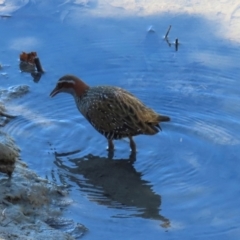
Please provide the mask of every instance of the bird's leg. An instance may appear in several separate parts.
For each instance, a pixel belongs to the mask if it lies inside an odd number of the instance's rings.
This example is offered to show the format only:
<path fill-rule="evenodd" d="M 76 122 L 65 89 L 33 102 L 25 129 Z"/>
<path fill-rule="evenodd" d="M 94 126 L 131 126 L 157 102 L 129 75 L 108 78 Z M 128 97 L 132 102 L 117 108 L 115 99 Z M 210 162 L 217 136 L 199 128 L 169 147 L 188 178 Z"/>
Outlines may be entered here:
<path fill-rule="evenodd" d="M 114 147 L 113 140 L 108 140 L 108 151 L 114 151 Z"/>
<path fill-rule="evenodd" d="M 136 152 L 131 151 L 129 158 L 129 161 L 132 165 L 136 160 Z"/>
<path fill-rule="evenodd" d="M 133 153 L 136 153 L 136 145 L 132 137 L 131 136 L 129 137 L 130 143 L 130 147 Z"/>

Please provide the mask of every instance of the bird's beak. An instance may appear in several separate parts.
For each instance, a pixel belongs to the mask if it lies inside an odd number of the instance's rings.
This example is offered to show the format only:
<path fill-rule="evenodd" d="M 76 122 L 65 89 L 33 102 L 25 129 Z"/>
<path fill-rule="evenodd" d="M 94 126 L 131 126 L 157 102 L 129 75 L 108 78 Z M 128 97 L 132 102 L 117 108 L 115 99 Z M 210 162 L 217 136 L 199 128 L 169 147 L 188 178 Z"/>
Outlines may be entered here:
<path fill-rule="evenodd" d="M 50 97 L 53 97 L 59 93 L 59 89 L 56 87 L 55 87 L 50 94 Z"/>

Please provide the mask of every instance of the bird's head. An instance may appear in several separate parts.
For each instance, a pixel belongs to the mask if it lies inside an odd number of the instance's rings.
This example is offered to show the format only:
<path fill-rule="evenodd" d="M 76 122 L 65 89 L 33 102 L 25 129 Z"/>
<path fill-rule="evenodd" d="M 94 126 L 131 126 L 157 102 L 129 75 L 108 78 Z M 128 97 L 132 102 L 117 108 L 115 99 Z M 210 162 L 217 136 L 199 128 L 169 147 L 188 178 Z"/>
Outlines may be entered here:
<path fill-rule="evenodd" d="M 76 95 L 80 97 L 89 87 L 88 85 L 87 85 L 81 80 L 75 76 L 71 75 L 66 75 L 62 77 L 61 77 L 58 81 L 55 88 L 54 88 L 50 94 L 51 97 L 53 97 L 59 93 L 62 92 L 69 93 L 73 95 Z"/>

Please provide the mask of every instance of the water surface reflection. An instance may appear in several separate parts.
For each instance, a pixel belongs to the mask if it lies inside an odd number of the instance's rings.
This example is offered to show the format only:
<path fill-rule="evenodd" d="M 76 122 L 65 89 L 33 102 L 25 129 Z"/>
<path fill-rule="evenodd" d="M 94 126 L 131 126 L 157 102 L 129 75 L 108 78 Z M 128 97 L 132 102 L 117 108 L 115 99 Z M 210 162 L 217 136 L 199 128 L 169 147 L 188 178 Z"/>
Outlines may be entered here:
<path fill-rule="evenodd" d="M 101 205 L 105 205 L 108 207 L 120 209 L 129 209 L 131 213 L 127 216 L 119 215 L 114 217 L 123 217 L 136 216 L 148 219 L 161 220 L 161 226 L 166 228 L 170 227 L 170 220 L 163 216 L 159 213 L 161 204 L 161 196 L 152 191 L 152 185 L 147 181 L 142 179 L 142 173 L 137 171 L 134 167 L 134 163 L 136 159 L 135 156 L 130 155 L 129 159 L 116 159 L 94 156 L 90 154 L 81 158 L 69 159 L 70 162 L 73 163 L 74 167 L 66 166 L 61 156 L 65 155 L 55 153 L 55 164 L 64 171 L 59 172 L 61 180 L 65 175 L 68 179 L 67 182 L 75 182 L 81 189 L 81 190 L 87 193 L 89 199 Z"/>

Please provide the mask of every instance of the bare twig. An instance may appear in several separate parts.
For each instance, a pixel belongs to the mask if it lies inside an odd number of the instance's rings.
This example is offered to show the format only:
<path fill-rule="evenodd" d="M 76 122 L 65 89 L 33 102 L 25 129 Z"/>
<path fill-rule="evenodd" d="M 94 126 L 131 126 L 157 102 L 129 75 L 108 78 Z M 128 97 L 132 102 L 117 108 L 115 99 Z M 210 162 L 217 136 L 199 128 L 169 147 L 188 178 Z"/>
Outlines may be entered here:
<path fill-rule="evenodd" d="M 177 52 L 178 50 L 179 43 L 177 38 L 175 41 L 175 48 Z"/>
<path fill-rule="evenodd" d="M 165 36 L 165 38 L 166 40 L 171 29 L 171 25 L 170 25 L 167 32 Z"/>
<path fill-rule="evenodd" d="M 165 39 L 167 43 L 169 46 L 170 47 L 171 47 L 171 43 L 170 43 L 168 38 Z"/>
<path fill-rule="evenodd" d="M 164 38 L 169 46 L 170 47 L 171 47 L 171 43 L 169 42 L 168 35 L 171 29 L 171 25 L 170 25 Z"/>

